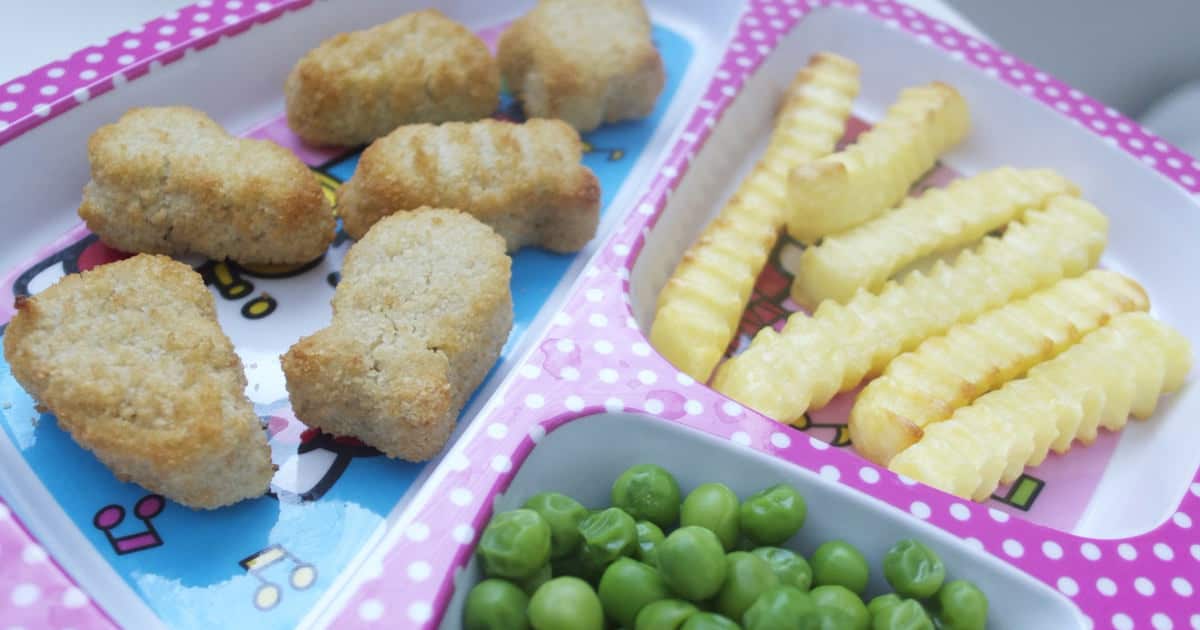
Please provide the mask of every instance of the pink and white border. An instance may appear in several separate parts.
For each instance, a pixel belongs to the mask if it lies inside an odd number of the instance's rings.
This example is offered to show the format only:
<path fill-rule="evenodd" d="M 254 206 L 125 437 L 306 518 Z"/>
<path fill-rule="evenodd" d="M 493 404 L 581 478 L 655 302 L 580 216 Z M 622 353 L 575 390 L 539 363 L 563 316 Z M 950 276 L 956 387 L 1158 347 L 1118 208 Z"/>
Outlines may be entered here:
<path fill-rule="evenodd" d="M 490 405 L 452 450 L 367 566 L 372 570 L 352 581 L 333 615 L 337 627 L 435 625 L 451 594 L 455 572 L 468 561 L 476 534 L 490 516 L 491 497 L 505 488 L 530 450 L 546 433 L 566 421 L 609 409 L 640 412 L 678 422 L 812 469 L 831 482 L 846 484 L 932 523 L 1005 560 L 1071 598 L 1097 627 L 1200 628 L 1200 534 L 1200 474 L 1171 518 L 1151 533 L 1124 540 L 1091 540 L 1052 530 L 918 485 L 779 425 L 730 401 L 674 369 L 652 350 L 629 313 L 628 274 L 649 230 L 698 149 L 744 83 L 792 26 L 812 10 L 833 4 L 874 16 L 1046 104 L 1136 157 L 1193 194 L 1200 194 L 1200 163 L 1108 107 L 998 49 L 893 0 L 751 0 L 716 75 L 642 199 L 589 264 L 557 318 Z M 199 2 L 0 86 L 0 145 L 105 91 L 228 36 L 310 4 L 312 0 Z M 33 627 L 111 628 L 113 623 L 67 578 L 0 499 L 0 609 L 6 622 Z"/>

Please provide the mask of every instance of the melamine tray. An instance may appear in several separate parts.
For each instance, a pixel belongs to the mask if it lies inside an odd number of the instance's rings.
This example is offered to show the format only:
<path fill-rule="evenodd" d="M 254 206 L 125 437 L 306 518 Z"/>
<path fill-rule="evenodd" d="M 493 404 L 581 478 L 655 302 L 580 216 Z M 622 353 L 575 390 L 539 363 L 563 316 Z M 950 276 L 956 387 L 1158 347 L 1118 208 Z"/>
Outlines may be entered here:
<path fill-rule="evenodd" d="M 457 439 L 438 463 L 414 475 L 408 494 L 377 510 L 371 531 L 338 543 L 334 555 L 344 560 L 336 575 L 274 540 L 230 535 L 197 546 L 204 549 L 247 543 L 246 566 L 220 574 L 238 594 L 238 615 L 211 620 L 257 626 L 308 624 L 347 627 L 458 627 L 456 589 L 477 577 L 469 563 L 476 535 L 492 514 L 547 486 L 597 501 L 616 471 L 635 461 L 659 461 L 677 471 L 685 485 L 721 478 L 743 491 L 785 478 L 807 493 L 817 538 L 837 527 L 871 550 L 876 532 L 906 532 L 931 540 L 960 572 L 984 583 L 995 606 L 992 625 L 999 628 L 1184 627 L 1200 625 L 1200 542 L 1193 521 L 1200 518 L 1196 412 L 1200 394 L 1189 385 L 1160 407 L 1153 420 L 1029 472 L 1039 491 L 1015 489 L 984 506 L 956 499 L 873 466 L 843 447 L 836 406 L 815 412 L 805 428 L 785 427 L 730 401 L 676 370 L 654 352 L 645 338 L 657 293 L 679 257 L 761 150 L 780 92 L 811 52 L 829 49 L 857 60 L 864 74 L 855 116 L 873 121 L 901 87 L 938 78 L 956 85 L 971 104 L 974 123 L 969 140 L 944 159 L 938 179 L 1004 164 L 1054 167 L 1076 181 L 1112 221 L 1105 265 L 1129 272 L 1148 288 L 1157 315 L 1200 341 L 1200 306 L 1187 281 L 1196 265 L 1188 237 L 1199 233 L 1200 164 L 1115 112 L 1002 51 L 896 2 L 751 0 L 727 47 L 722 42 L 738 8 L 725 3 L 651 5 L 659 32 L 672 31 L 691 46 L 691 59 L 665 117 L 688 111 L 679 124 L 659 123 L 621 191 L 606 207 L 603 235 L 576 260 L 548 299 L 531 301 L 535 316 L 465 414 Z M 17 180 L 39 188 L 35 207 L 24 197 L 17 208 L 55 208 L 57 213 L 6 212 L 22 259 L 71 225 L 78 186 L 49 186 L 38 170 L 60 160 L 58 182 L 87 179 L 80 152 L 71 152 L 99 121 L 113 120 L 128 105 L 165 97 L 198 105 L 235 130 L 277 118 L 281 76 L 302 51 L 329 32 L 379 21 L 403 8 L 347 16 L 330 2 L 313 5 L 160 70 L 9 142 L 0 156 Z M 71 486 L 24 470 L 10 419 L 1 445 L 0 492 L 70 577 L 34 550 L 20 563 L 5 557 L 30 540 L 17 519 L 0 520 L 0 588 L 13 594 L 0 610 L 27 625 L 107 626 L 103 610 L 124 625 L 148 623 L 147 604 L 118 576 L 129 556 L 106 558 L 89 510 L 61 512 Z M 787 275 L 786 242 L 757 287 L 758 305 L 776 317 L 791 307 L 772 292 L 772 276 Z M 404 465 L 376 458 L 355 458 L 350 466 L 371 467 L 371 486 L 404 475 Z M 247 13 L 251 6 L 235 2 L 219 7 L 190 7 L 171 21 Z M 245 106 L 229 103 L 201 86 L 218 85 L 219 68 L 230 72 Z M 161 602 L 155 610 L 174 625 L 201 625 L 212 609 L 183 613 Z M 509 17 L 458 4 L 451 7 L 471 25 L 497 25 Z M 305 598 L 306 567 L 313 569 L 322 597 L 289 614 L 285 603 Z M 269 581 L 286 602 L 264 612 L 253 608 L 254 596 Z M 347 520 L 341 515 L 283 523 L 305 533 Z M 358 503 L 328 496 L 305 504 L 313 512 Z M 236 529 L 237 508 L 211 513 L 211 522 Z M 159 554 L 196 533 L 188 528 L 144 554 Z M 301 449 L 295 436 L 278 446 L 277 464 Z M 138 518 L 137 489 L 128 489 L 122 509 Z M 288 143 L 283 127 L 269 124 L 255 132 Z M 26 434 L 49 441 L 53 422 L 43 422 Z M 262 56 L 254 72 L 236 62 L 253 50 Z M 282 410 L 266 408 L 262 415 L 282 418 L 293 433 L 298 430 Z M 179 575 L 160 565 L 151 576 L 168 582 Z M 234 313 L 221 321 L 238 341 Z M 280 9 L 262 2 L 267 19 Z M 79 498 L 103 508 L 100 496 Z M 93 461 L 94 476 L 109 474 Z"/>
<path fill-rule="evenodd" d="M 0 415 L 4 429 L 0 444 L 0 494 L 45 547 L 32 547 L 25 557 L 38 562 L 2 562 L 0 592 L 17 589 L 0 601 L 0 619 L 26 626 L 106 624 L 104 615 L 124 627 L 293 627 L 325 608 L 366 552 L 376 543 L 432 466 L 390 460 L 358 442 L 306 429 L 291 413 L 277 356 L 297 339 L 326 324 L 341 259 L 351 242 L 341 233 L 322 260 L 288 269 L 260 268 L 197 259 L 185 261 L 199 270 L 216 296 L 219 319 L 246 366 L 250 397 L 267 430 L 277 471 L 269 496 L 211 512 L 188 510 L 132 484 L 122 483 L 57 427 L 52 415 L 39 413 L 0 360 Z M 304 147 L 282 118 L 282 82 L 289 68 L 305 51 L 335 33 L 377 24 L 422 6 L 418 1 L 372 5 L 351 2 L 199 3 L 0 86 L 0 119 L 12 116 L 0 136 L 5 188 L 26 187 L 24 196 L 4 208 L 5 233 L 12 236 L 0 289 L 0 335 L 12 312 L 12 296 L 38 292 L 65 275 L 126 256 L 99 243 L 73 216 L 87 173 L 85 142 L 92 130 L 134 105 L 186 103 L 207 111 L 232 131 L 281 143 L 310 165 L 330 196 L 353 173 L 359 152 L 329 152 Z M 632 200 L 711 74 L 741 7 L 712 3 L 702 23 L 670 1 L 652 4 L 655 42 L 663 57 L 669 80 L 653 114 L 644 120 L 609 126 L 586 135 L 585 163 L 598 175 L 602 190 L 602 228 L 590 247 L 571 257 L 529 248 L 513 256 L 514 328 L 496 366 L 461 416 L 465 428 L 529 343 L 546 326 L 586 261 Z M 441 8 L 473 28 L 492 46 L 506 23 L 529 7 L 462 1 Z M 25 543 L 0 541 L 0 561 L 9 560 Z M 520 109 L 506 96 L 497 116 L 520 119 Z M 67 98 L 44 109 L 35 101 L 58 94 Z M 74 579 L 58 575 L 46 552 Z M 25 532 L 9 531 L 17 542 Z"/>

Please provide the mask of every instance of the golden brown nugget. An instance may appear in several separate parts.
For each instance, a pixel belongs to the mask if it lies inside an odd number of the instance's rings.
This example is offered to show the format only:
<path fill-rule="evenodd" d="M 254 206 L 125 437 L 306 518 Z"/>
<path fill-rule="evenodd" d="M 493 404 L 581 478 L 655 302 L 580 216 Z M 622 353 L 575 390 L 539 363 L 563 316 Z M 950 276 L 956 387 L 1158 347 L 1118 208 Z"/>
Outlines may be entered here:
<path fill-rule="evenodd" d="M 204 113 L 187 107 L 132 108 L 116 123 L 102 127 L 89 139 L 88 150 L 92 179 L 85 187 L 79 214 L 91 231 L 107 244 L 123 251 L 174 255 L 199 254 L 215 260 L 231 259 L 248 264 L 304 263 L 320 257 L 333 239 L 335 223 L 330 205 L 312 172 L 289 151 L 268 141 L 234 138 Z"/>
<path fill-rule="evenodd" d="M 35 297 L 18 299 L 17 311 L 4 336 L 4 353 L 18 382 L 37 400 L 57 416 L 58 422 L 80 445 L 94 453 L 120 480 L 133 482 L 192 508 L 216 508 L 266 493 L 274 471 L 263 427 L 243 391 L 247 384 L 239 357 L 217 323 L 214 301 L 199 275 L 187 266 L 163 256 L 141 255 L 64 278 Z"/>
<path fill-rule="evenodd" d="M 378 223 L 348 251 L 333 301 L 334 316 L 331 325 L 295 343 L 281 359 L 295 415 L 305 423 L 334 434 L 354 436 L 389 455 L 412 461 L 424 461 L 439 453 L 449 436 L 462 407 L 496 360 L 512 326 L 513 310 L 509 283 L 511 259 L 505 254 L 503 240 L 484 224 L 457 210 L 424 208 L 391 216 Z"/>
<path fill-rule="evenodd" d="M 651 113 L 665 82 L 663 62 L 651 39 L 651 23 L 641 0 L 540 0 L 535 8 L 517 21 L 501 36 L 498 47 L 498 59 L 504 79 L 530 117 L 560 118 L 581 131 L 591 131 L 603 123 L 645 117 Z"/>
<path fill-rule="evenodd" d="M 284 86 L 288 126 L 306 142 L 319 145 L 358 146 L 385 135 L 400 125 L 481 119 L 492 114 L 499 104 L 500 82 L 498 67 L 485 43 L 468 29 L 433 8 L 409 14 L 367 30 L 336 35 L 305 55 L 291 71 Z"/>
<path fill-rule="evenodd" d="M 424 206 L 458 208 L 486 223 L 505 239 L 509 252 L 531 244 L 562 253 L 578 251 L 594 236 L 599 219 L 600 185 L 591 170 L 581 164 L 583 146 L 576 131 L 561 121 L 534 119 L 522 124 L 493 120 L 437 125 L 412 125 L 399 128 L 364 151 L 352 178 L 341 187 L 337 197 L 345 231 L 354 238 L 362 238 L 375 222 L 391 214 Z"/>

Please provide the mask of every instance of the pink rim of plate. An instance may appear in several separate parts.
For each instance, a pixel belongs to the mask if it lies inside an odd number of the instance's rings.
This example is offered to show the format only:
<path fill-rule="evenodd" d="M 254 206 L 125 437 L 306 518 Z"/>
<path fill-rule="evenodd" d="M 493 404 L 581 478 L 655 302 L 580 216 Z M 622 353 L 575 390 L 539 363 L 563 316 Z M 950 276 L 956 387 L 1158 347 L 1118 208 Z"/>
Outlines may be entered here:
<path fill-rule="evenodd" d="M 795 23 L 813 10 L 834 4 L 879 18 L 1059 111 L 1195 194 L 1200 192 L 1200 163 L 1112 109 L 1010 55 L 894 0 L 751 0 L 712 82 L 644 195 L 589 264 L 561 312 L 497 395 L 498 400 L 473 423 L 351 584 L 334 621 L 339 628 L 399 623 L 433 627 L 453 592 L 453 574 L 468 561 L 477 533 L 489 517 L 492 497 L 507 486 L 520 463 L 545 433 L 572 419 L 608 410 L 640 412 L 675 421 L 816 471 L 830 482 L 846 484 L 944 529 L 1057 589 L 1080 607 L 1096 627 L 1200 627 L 1195 588 L 1200 588 L 1200 546 L 1191 528 L 1200 515 L 1200 475 L 1194 480 L 1177 511 L 1159 529 L 1126 540 L 1092 540 L 1049 529 L 918 485 L 747 410 L 680 373 L 652 350 L 630 314 L 628 275 L 646 236 L 694 155 L 745 82 Z M 67 110 L 185 54 L 312 3 L 308 0 L 233 1 L 199 2 L 0 86 L 0 145 Z M 21 548 L 22 562 L 0 561 L 0 607 L 6 619 L 32 627 L 59 626 L 110 628 L 112 623 L 44 553 L 0 499 L 0 560 Z"/>

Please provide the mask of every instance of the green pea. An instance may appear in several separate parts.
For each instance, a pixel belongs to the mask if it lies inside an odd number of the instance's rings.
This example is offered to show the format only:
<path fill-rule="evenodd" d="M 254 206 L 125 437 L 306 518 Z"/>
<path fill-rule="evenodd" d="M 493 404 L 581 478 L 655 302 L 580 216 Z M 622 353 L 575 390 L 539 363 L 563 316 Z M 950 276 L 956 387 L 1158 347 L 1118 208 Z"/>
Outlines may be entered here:
<path fill-rule="evenodd" d="M 804 592 L 809 591 L 812 585 L 812 570 L 808 562 L 800 555 L 790 550 L 776 547 L 760 547 L 753 550 L 753 554 L 762 558 L 770 565 L 782 584 L 790 585 Z"/>
<path fill-rule="evenodd" d="M 547 582 L 538 589 L 530 600 L 528 608 L 528 618 L 531 626 L 536 630 L 603 630 L 605 622 L 601 603 L 597 595 L 587 583 L 575 577 L 558 577 Z"/>
<path fill-rule="evenodd" d="M 739 536 L 739 502 L 735 493 L 722 483 L 707 483 L 699 486 L 690 493 L 684 501 L 681 509 L 680 522 L 682 526 L 701 526 L 713 531 L 718 537 L 726 551 L 733 550 Z"/>
<path fill-rule="evenodd" d="M 892 605 L 883 607 L 878 613 L 872 616 L 871 630 L 934 630 L 933 623 L 919 602 L 915 600 L 909 599 Z"/>
<path fill-rule="evenodd" d="M 643 563 L 627 558 L 620 558 L 608 567 L 600 579 L 598 593 L 605 612 L 609 617 L 625 627 L 632 627 L 639 613 L 643 607 L 656 601 L 670 598 L 671 594 L 658 571 Z"/>
<path fill-rule="evenodd" d="M 937 620 L 941 629 L 948 630 L 981 630 L 986 627 L 988 614 L 988 600 L 981 590 L 967 580 L 957 580 L 946 583 L 938 592 L 935 603 Z"/>
<path fill-rule="evenodd" d="M 682 626 L 680 630 L 741 630 L 738 624 L 728 618 L 718 614 L 707 612 L 699 612 L 688 617 Z"/>
<path fill-rule="evenodd" d="M 669 587 L 677 594 L 692 601 L 700 601 L 715 595 L 720 589 L 726 578 L 728 569 L 723 548 L 719 539 L 711 530 L 697 526 L 684 526 L 671 533 L 658 547 L 658 560 L 660 572 Z"/>
<path fill-rule="evenodd" d="M 825 608 L 818 608 L 810 627 L 814 630 L 855 630 L 857 627 L 854 620 L 846 613 L 841 611 Z"/>
<path fill-rule="evenodd" d="M 726 556 L 727 574 L 726 579 L 714 602 L 716 611 L 731 619 L 741 619 L 743 615 L 761 594 L 779 585 L 780 581 L 768 563 L 761 558 L 750 553 L 738 551 L 730 553 Z"/>
<path fill-rule="evenodd" d="M 840 585 L 855 593 L 861 594 L 865 590 L 869 576 L 869 568 L 866 560 L 856 548 L 842 540 L 834 540 L 825 543 L 818 547 L 810 560 L 813 574 L 813 584 L 818 586 L 831 585 Z"/>
<path fill-rule="evenodd" d="M 678 630 L 688 618 L 700 611 L 692 604 L 683 600 L 673 599 L 664 599 L 647 605 L 638 613 L 635 625 L 635 630 Z"/>
<path fill-rule="evenodd" d="M 944 564 L 936 553 L 921 543 L 911 539 L 904 539 L 896 543 L 886 554 L 883 561 L 883 570 L 885 578 L 895 591 L 902 596 L 920 599 L 933 596 L 942 586 L 946 573 Z"/>
<path fill-rule="evenodd" d="M 578 525 L 588 514 L 588 510 L 575 499 L 557 492 L 544 492 L 535 495 L 527 500 L 523 507 L 537 512 L 549 525 L 551 533 L 551 559 L 565 557 L 577 549 L 581 541 Z"/>
<path fill-rule="evenodd" d="M 900 596 L 894 593 L 889 593 L 874 597 L 867 605 L 868 611 L 873 618 L 881 614 L 883 610 L 901 603 L 904 601 Z"/>
<path fill-rule="evenodd" d="M 584 557 L 596 561 L 606 566 L 622 556 L 632 556 L 637 546 L 636 523 L 630 515 L 618 508 L 609 508 L 588 516 L 581 521 L 579 529 L 583 542 Z"/>
<path fill-rule="evenodd" d="M 638 521 L 636 525 L 637 541 L 638 547 L 635 551 L 635 558 L 652 566 L 657 566 L 657 548 L 665 538 L 661 529 L 656 525 L 648 521 Z"/>
<path fill-rule="evenodd" d="M 839 627 L 845 630 L 869 630 L 870 616 L 866 607 L 856 593 L 840 585 L 823 585 L 815 588 L 809 593 L 818 611 L 825 612 L 825 617 L 844 619 Z"/>
<path fill-rule="evenodd" d="M 484 530 L 476 551 L 482 560 L 487 576 L 501 577 L 518 580 L 533 576 L 548 562 L 550 551 L 550 529 L 547 523 L 537 512 L 526 509 L 517 509 L 495 515 Z"/>
<path fill-rule="evenodd" d="M 596 586 L 603 573 L 611 563 L 604 549 L 596 549 L 585 547 L 581 547 L 577 554 L 576 572 L 574 575 Z"/>
<path fill-rule="evenodd" d="M 527 594 L 532 595 L 538 588 L 552 577 L 552 569 L 550 564 L 546 564 L 530 577 L 519 580 L 512 581 Z"/>
<path fill-rule="evenodd" d="M 793 488 L 785 484 L 778 484 L 762 490 L 752 495 L 741 504 L 739 524 L 742 533 L 757 545 L 778 545 L 792 537 L 802 526 L 806 517 L 806 504 L 802 496 Z"/>
<path fill-rule="evenodd" d="M 528 628 L 526 613 L 529 600 L 527 595 L 510 582 L 500 579 L 486 579 L 473 586 L 466 599 L 464 618 L 464 630 L 524 630 Z"/>
<path fill-rule="evenodd" d="M 614 506 L 622 508 L 636 519 L 649 521 L 663 528 L 671 527 L 678 521 L 680 509 L 680 490 L 676 479 L 665 469 L 653 464 L 640 464 L 629 468 L 616 479 L 611 490 L 611 499 Z"/>
<path fill-rule="evenodd" d="M 783 585 L 772 588 L 760 595 L 742 616 L 742 624 L 746 630 L 808 630 L 815 621 L 816 607 L 809 595 L 792 586 Z"/>

